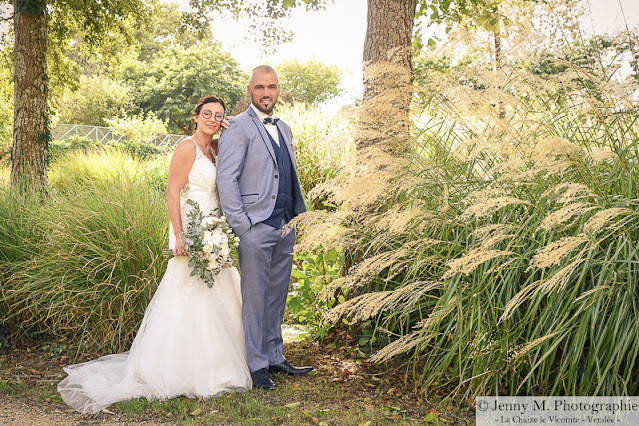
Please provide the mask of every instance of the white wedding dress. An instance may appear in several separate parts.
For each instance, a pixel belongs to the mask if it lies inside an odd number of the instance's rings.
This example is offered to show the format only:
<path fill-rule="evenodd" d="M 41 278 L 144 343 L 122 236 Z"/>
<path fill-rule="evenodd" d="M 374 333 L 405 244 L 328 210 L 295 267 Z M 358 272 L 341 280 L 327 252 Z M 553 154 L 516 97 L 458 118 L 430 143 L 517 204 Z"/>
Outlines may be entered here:
<path fill-rule="evenodd" d="M 63 369 L 68 375 L 57 387 L 65 403 L 81 413 L 97 413 L 114 402 L 143 397 L 150 399 L 167 399 L 182 395 L 193 397 L 209 397 L 223 393 L 250 390 L 252 383 L 246 359 L 241 310 L 240 276 L 235 267 L 223 269 L 216 278 L 212 288 L 208 288 L 205 282 L 198 277 L 191 277 L 187 256 L 169 259 L 167 269 L 145 313 L 140 328 L 128 353 L 109 355 L 90 362 L 68 366 Z M 181 194 L 182 223 L 186 225 L 187 199 L 196 200 L 204 214 L 220 206 L 215 181 L 217 168 L 200 150 L 196 143 L 196 157 L 188 177 L 188 182 Z M 170 232 L 170 249 L 175 243 L 172 231 Z"/>

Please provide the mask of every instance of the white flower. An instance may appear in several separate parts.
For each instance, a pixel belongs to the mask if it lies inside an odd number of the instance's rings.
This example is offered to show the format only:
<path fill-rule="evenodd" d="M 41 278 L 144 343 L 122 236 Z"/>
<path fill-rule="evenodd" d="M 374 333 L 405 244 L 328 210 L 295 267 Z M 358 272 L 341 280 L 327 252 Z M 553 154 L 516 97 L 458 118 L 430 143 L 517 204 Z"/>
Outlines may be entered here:
<path fill-rule="evenodd" d="M 212 245 L 219 247 L 222 243 L 223 242 L 222 235 L 220 232 L 216 232 L 212 235 L 211 240 Z"/>
<path fill-rule="evenodd" d="M 218 264 L 217 260 L 210 260 L 208 264 L 208 268 L 209 270 L 213 270 L 219 267 L 219 262 Z"/>

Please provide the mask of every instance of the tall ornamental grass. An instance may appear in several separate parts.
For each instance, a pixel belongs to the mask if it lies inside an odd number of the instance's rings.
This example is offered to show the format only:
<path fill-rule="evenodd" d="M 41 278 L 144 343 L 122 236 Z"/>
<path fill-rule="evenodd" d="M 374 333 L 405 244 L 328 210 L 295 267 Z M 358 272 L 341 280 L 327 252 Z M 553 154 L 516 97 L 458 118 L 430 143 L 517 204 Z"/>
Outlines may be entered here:
<path fill-rule="evenodd" d="M 384 361 L 398 356 L 407 358 L 409 368 L 427 392 L 443 388 L 472 402 L 476 395 L 636 395 L 639 391 L 638 361 L 639 349 L 639 215 L 637 206 L 639 131 L 637 104 L 618 90 L 613 82 L 587 81 L 561 76 L 549 86 L 568 90 L 541 90 L 548 82 L 515 73 L 509 75 L 510 89 L 517 94 L 501 97 L 508 115 L 503 119 L 497 111 L 499 92 L 489 80 L 485 88 L 436 85 L 431 106 L 414 133 L 414 150 L 405 176 L 397 176 L 393 186 L 351 189 L 337 184 L 334 198 L 343 202 L 336 213 L 308 215 L 301 223 L 305 228 L 303 246 L 328 245 L 341 248 L 359 260 L 348 272 L 325 289 L 326 299 L 347 289 L 350 299 L 331 310 L 326 317 L 332 322 L 344 318 L 359 324 L 370 321 L 375 328 L 372 361 Z M 353 210 L 349 191 L 386 193 L 375 199 L 375 208 Z"/>
<path fill-rule="evenodd" d="M 166 262 L 160 254 L 168 242 L 168 217 L 163 193 L 149 180 L 148 171 L 150 166 L 119 153 L 76 153 L 53 164 L 50 175 L 51 189 L 47 197 L 25 195 L 22 201 L 6 188 L 0 189 L 0 199 L 12 201 L 0 206 L 0 250 L 3 322 L 15 331 L 46 331 L 54 336 L 73 335 L 79 343 L 97 344 L 106 350 L 117 351 L 125 349 L 133 338 L 147 306 L 165 270 Z"/>
<path fill-rule="evenodd" d="M 347 164 L 348 160 L 353 154 L 354 143 L 350 134 L 355 115 L 352 111 L 344 110 L 332 116 L 328 116 L 322 113 L 319 108 L 301 103 L 291 105 L 285 104 L 278 106 L 277 112 L 291 127 L 293 132 L 298 175 L 302 189 L 306 194 L 318 185 L 323 183 L 332 178 Z M 307 198 L 312 209 L 328 209 L 332 208 L 325 197 Z"/>

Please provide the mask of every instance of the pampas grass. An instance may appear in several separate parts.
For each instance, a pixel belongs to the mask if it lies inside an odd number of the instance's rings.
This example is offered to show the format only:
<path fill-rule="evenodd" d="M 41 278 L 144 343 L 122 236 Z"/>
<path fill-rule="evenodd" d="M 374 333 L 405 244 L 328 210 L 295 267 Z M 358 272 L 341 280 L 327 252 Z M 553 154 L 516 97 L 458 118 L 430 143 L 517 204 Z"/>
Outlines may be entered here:
<path fill-rule="evenodd" d="M 491 90 L 450 84 L 436 79 L 428 82 L 421 95 L 431 97 L 427 112 L 412 131 L 412 152 L 392 162 L 389 149 L 368 148 L 357 151 L 354 165 L 323 185 L 341 207 L 335 214 L 310 214 L 299 220 L 303 235 L 302 245 L 335 243 L 330 235 L 340 234 L 340 246 L 353 255 L 356 264 L 328 287 L 330 293 L 342 286 L 351 298 L 325 315 L 333 322 L 344 319 L 356 323 L 374 320 L 379 348 L 370 358 L 379 363 L 401 355 L 425 392 L 445 388 L 471 403 L 477 395 L 509 394 L 514 395 L 633 395 L 639 392 L 636 361 L 639 354 L 639 213 L 637 200 L 639 131 L 636 107 L 625 84 L 601 81 L 576 69 L 573 74 L 592 80 L 584 85 L 569 73 L 541 78 L 518 70 L 503 70 L 511 76 L 507 86 L 496 83 L 491 72 L 465 79 L 479 81 Z M 501 100 L 506 105 L 507 117 L 500 119 L 497 108 Z M 388 137 L 383 143 L 391 147 L 395 140 Z M 494 89 L 508 86 L 509 93 Z"/>

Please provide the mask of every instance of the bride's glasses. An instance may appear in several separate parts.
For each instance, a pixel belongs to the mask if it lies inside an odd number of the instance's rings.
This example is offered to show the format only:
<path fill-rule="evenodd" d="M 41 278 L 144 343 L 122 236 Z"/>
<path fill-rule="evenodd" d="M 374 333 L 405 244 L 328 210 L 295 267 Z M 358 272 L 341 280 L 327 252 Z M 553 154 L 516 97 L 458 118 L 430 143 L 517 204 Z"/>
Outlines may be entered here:
<path fill-rule="evenodd" d="M 226 114 L 222 113 L 216 113 L 214 116 L 212 113 L 210 110 L 205 110 L 201 112 L 201 116 L 205 119 L 210 119 L 214 117 L 214 120 L 218 122 L 222 122 Z"/>

